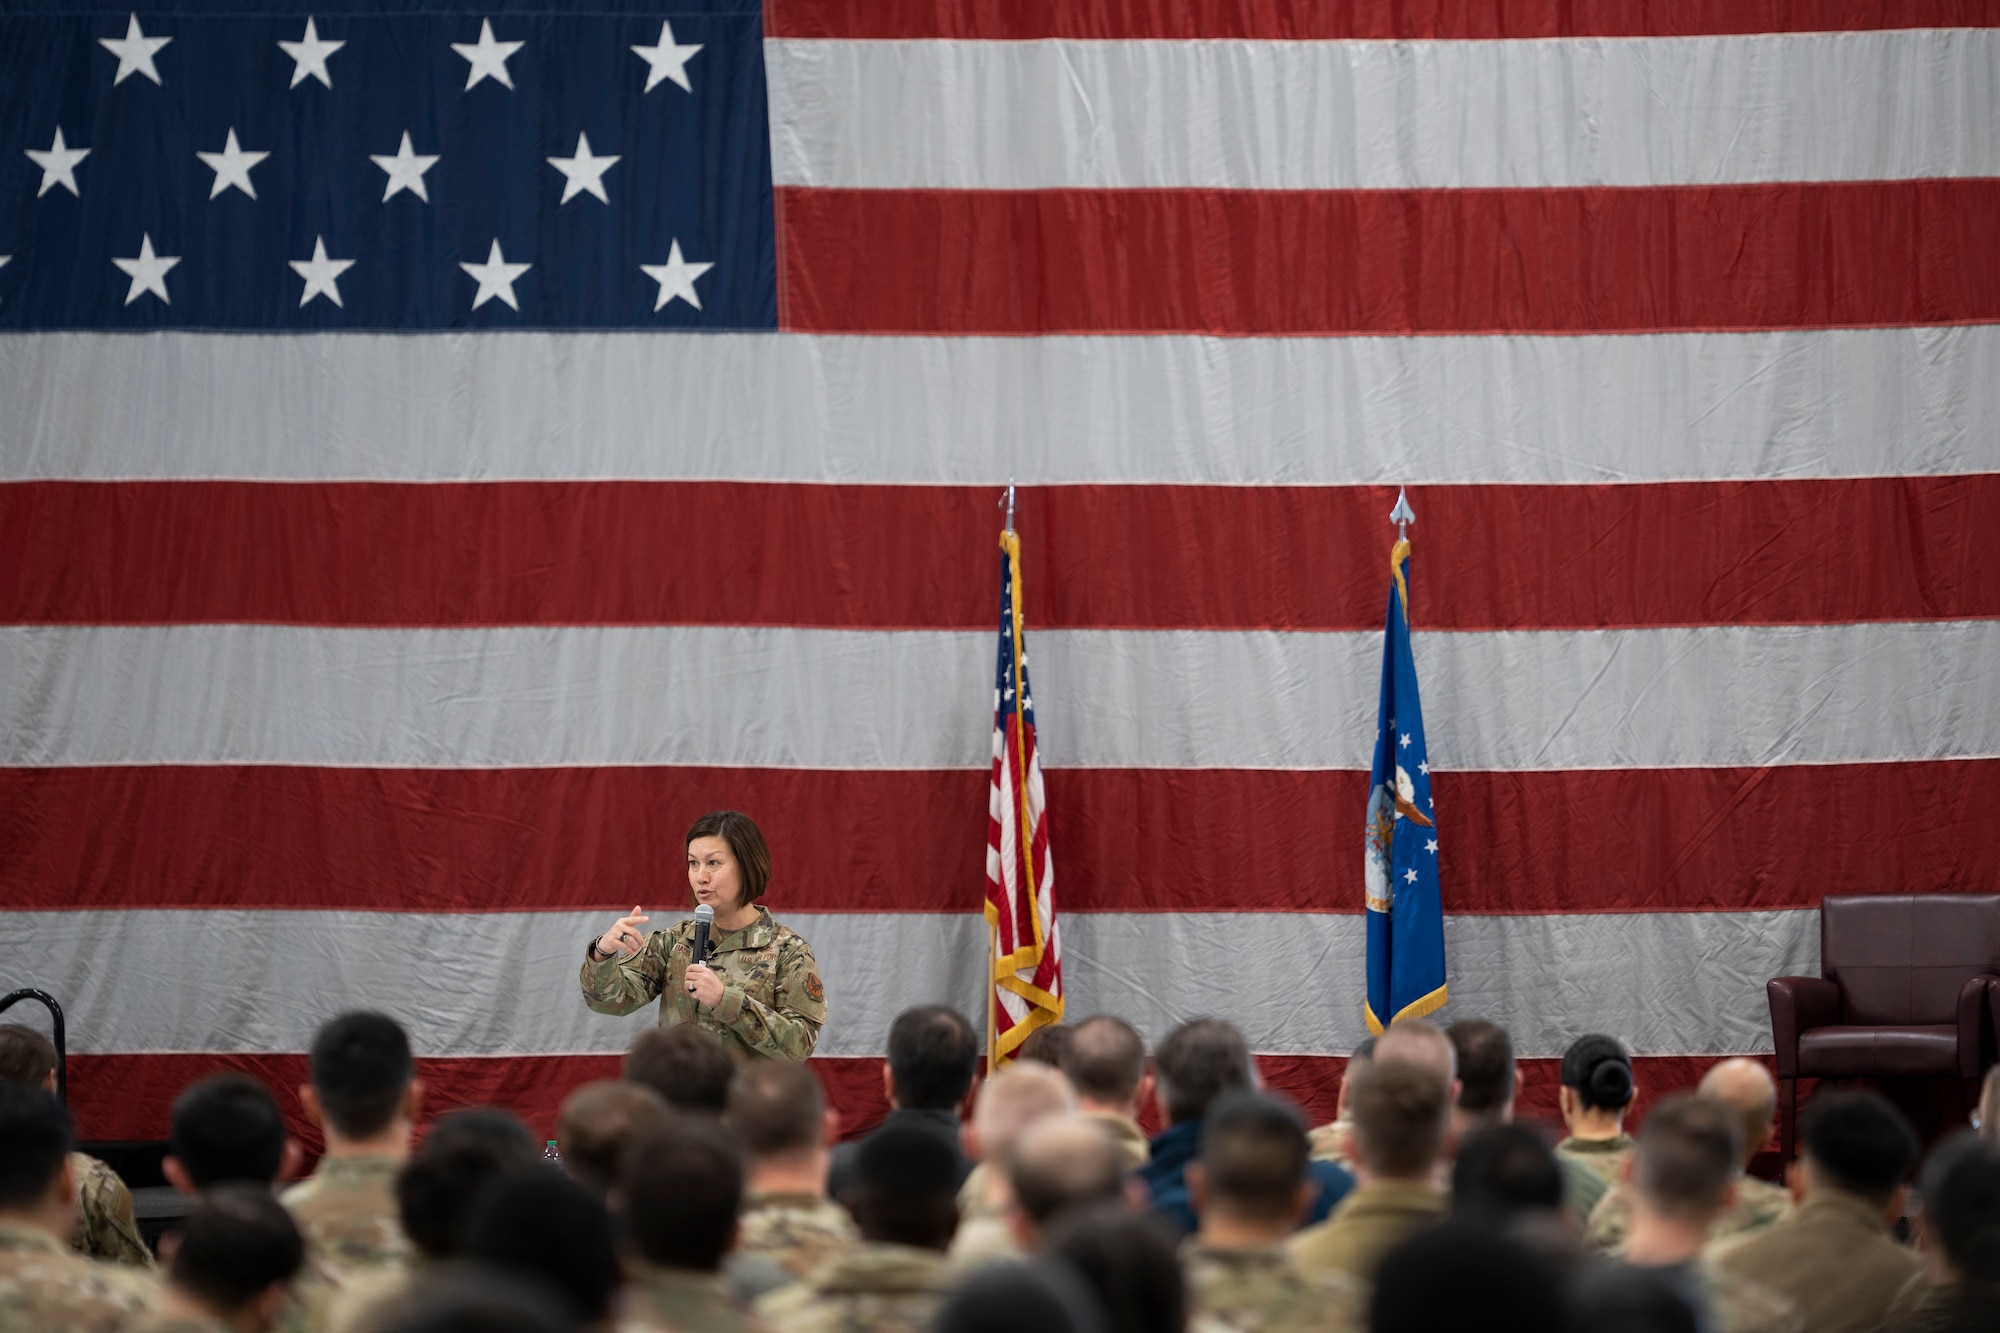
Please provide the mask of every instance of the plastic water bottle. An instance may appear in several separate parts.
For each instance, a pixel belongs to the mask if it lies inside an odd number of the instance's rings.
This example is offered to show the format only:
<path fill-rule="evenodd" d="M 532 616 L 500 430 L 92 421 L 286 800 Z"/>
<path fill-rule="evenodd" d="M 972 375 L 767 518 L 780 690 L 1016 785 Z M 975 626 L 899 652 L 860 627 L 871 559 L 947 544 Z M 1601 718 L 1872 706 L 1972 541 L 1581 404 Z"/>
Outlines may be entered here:
<path fill-rule="evenodd" d="M 559 1149 L 557 1140 L 551 1139 L 546 1142 L 543 1157 L 544 1161 L 558 1169 L 562 1168 L 562 1159 Z"/>

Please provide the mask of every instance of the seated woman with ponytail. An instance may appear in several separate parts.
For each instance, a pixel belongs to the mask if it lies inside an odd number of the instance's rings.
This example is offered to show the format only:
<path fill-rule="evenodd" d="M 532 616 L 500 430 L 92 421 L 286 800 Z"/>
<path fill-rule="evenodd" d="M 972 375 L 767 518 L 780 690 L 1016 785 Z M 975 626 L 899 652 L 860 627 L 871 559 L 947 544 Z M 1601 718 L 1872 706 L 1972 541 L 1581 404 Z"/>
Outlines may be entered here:
<path fill-rule="evenodd" d="M 1624 1132 L 1623 1119 L 1637 1092 L 1630 1057 L 1616 1039 L 1599 1033 L 1579 1037 L 1567 1050 L 1562 1061 L 1559 1106 L 1568 1134 L 1554 1149 L 1565 1174 L 1566 1203 L 1582 1228 L 1598 1201 L 1615 1181 L 1635 1140 Z"/>

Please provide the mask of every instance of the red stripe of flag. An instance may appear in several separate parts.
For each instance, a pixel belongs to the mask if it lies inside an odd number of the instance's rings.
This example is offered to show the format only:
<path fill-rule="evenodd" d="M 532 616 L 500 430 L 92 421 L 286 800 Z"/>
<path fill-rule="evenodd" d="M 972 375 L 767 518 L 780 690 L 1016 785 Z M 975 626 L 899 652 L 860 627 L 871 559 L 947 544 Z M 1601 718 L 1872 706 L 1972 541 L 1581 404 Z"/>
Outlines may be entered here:
<path fill-rule="evenodd" d="M 216 766 L 0 769 L 0 876 L 12 909 L 246 908 L 475 912 L 554 909 L 624 911 L 633 903 L 681 904 L 679 831 L 701 811 L 724 806 L 754 810 L 776 853 L 770 902 L 775 912 L 976 912 L 985 872 L 988 773 L 617 767 L 489 770 L 399 770 Z M 1714 769 L 1437 773 L 1435 790 L 1455 833 L 1445 848 L 1447 912 L 1522 914 L 1811 908 L 1827 893 L 1987 890 L 2000 879 L 2000 759 Z M 1365 772 L 1098 769 L 1046 771 L 1050 803 L 1061 819 L 1063 912 L 1359 912 L 1357 850 L 1324 834 L 1325 812 L 1362 804 Z M 1241 849 L 1225 870 L 1212 855 L 1223 844 Z M 883 864 L 881 846 L 900 848 L 895 865 Z"/>
<path fill-rule="evenodd" d="M 0 484 L 0 623 L 129 624 L 248 622 L 362 626 L 749 624 L 871 629 L 990 628 L 992 488 L 623 482 L 441 484 L 178 482 Z M 2000 616 L 2000 474 L 1955 477 L 1583 486 L 1432 486 L 1417 491 L 1429 530 L 1452 535 L 1426 545 L 1417 566 L 1426 630 L 1540 629 L 1961 619 Z M 1071 486 L 1020 491 L 1026 556 L 1038 571 L 1035 624 L 1048 628 L 1364 630 L 1380 626 L 1378 530 L 1395 492 L 1383 487 Z"/>
<path fill-rule="evenodd" d="M 1303 192 L 1188 190 L 945 191 L 783 188 L 784 326 L 800 331 L 958 334 L 1113 333 L 1313 334 L 1594 333 L 1946 324 L 2000 320 L 2000 179 L 1963 179 L 1700 187 Z"/>

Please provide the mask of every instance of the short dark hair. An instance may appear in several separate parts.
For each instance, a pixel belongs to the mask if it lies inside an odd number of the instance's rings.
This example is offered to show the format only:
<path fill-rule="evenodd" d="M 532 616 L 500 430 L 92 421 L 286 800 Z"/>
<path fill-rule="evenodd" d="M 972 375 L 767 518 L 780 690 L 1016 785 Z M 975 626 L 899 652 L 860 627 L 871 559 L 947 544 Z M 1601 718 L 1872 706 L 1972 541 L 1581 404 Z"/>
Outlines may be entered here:
<path fill-rule="evenodd" d="M 239 1311 L 275 1284 L 291 1281 L 304 1262 L 304 1241 L 292 1217 L 267 1188 L 237 1181 L 205 1190 L 188 1215 L 171 1266 L 171 1284 L 228 1313 Z"/>
<path fill-rule="evenodd" d="M 1177 1333 L 1188 1324 L 1185 1278 L 1176 1253 L 1176 1240 L 1157 1216 L 1108 1202 L 1077 1207 L 1055 1220 L 1042 1238 L 1045 1252 L 1071 1266 L 1095 1293 L 1111 1333 Z M 1037 1326 L 1016 1322 L 1015 1328 Z"/>
<path fill-rule="evenodd" d="M 1144 1076 L 1147 1056 L 1144 1039 L 1130 1023 L 1111 1015 L 1096 1015 L 1074 1027 L 1069 1045 L 1062 1055 L 1060 1067 L 1082 1098 L 1101 1103 L 1122 1104 L 1133 1099 Z"/>
<path fill-rule="evenodd" d="M 1099 1333 L 1104 1327 L 1096 1302 L 1081 1276 L 1065 1265 L 1004 1260 L 981 1265 L 953 1283 L 934 1319 L 926 1327 L 933 1333 L 1015 1333 L 1028 1328 L 1040 1333 Z"/>
<path fill-rule="evenodd" d="M 1270 1094 L 1235 1093 L 1216 1100 L 1203 1118 L 1200 1157 L 1211 1207 L 1223 1202 L 1233 1211 L 1264 1220 L 1289 1220 L 1294 1213 L 1300 1185 L 1306 1181 L 1311 1148 L 1301 1116 L 1291 1104 Z"/>
<path fill-rule="evenodd" d="M 731 1086 L 723 1121 L 752 1160 L 814 1150 L 823 1144 L 825 1129 L 825 1096 L 817 1076 L 807 1066 L 779 1061 L 761 1061 L 740 1071 Z"/>
<path fill-rule="evenodd" d="M 485 1107 L 455 1111 L 436 1122 L 421 1145 L 398 1172 L 395 1188 L 402 1227 L 414 1247 L 426 1257 L 434 1260 L 452 1257 L 459 1253 L 470 1208 L 488 1183 L 504 1175 L 538 1166 L 540 1158 L 526 1128 L 510 1113 Z"/>
<path fill-rule="evenodd" d="M 1560 1084 L 1575 1090 L 1586 1109 L 1622 1110 L 1633 1100 L 1635 1085 L 1630 1057 L 1615 1038 L 1602 1034 L 1588 1034 L 1575 1040 L 1565 1052 L 1560 1068 Z"/>
<path fill-rule="evenodd" d="M 1742 1132 L 1739 1113 L 1719 1101 L 1683 1093 L 1667 1097 L 1651 1110 L 1636 1142 L 1633 1183 L 1640 1194 L 1654 1208 L 1671 1216 L 1691 1218 L 1717 1210 L 1740 1171 Z"/>
<path fill-rule="evenodd" d="M 953 1109 L 963 1100 L 972 1083 L 979 1055 L 977 1037 L 970 1023 L 955 1010 L 938 1004 L 905 1009 L 892 1021 L 887 1042 L 887 1060 L 894 1079 L 896 1104 L 907 1109 Z"/>
<path fill-rule="evenodd" d="M 607 1320 L 620 1277 L 612 1225 L 604 1203 L 584 1187 L 553 1170 L 530 1170 L 502 1175 L 490 1181 L 470 1209 L 464 1245 L 465 1257 L 540 1284 L 588 1321 Z"/>
<path fill-rule="evenodd" d="M 693 1023 L 647 1029 L 634 1041 L 623 1062 L 622 1078 L 654 1090 L 674 1109 L 720 1116 L 726 1103 L 730 1083 L 736 1072 L 735 1062 L 718 1037 Z"/>
<path fill-rule="evenodd" d="M 1573 1329 L 1581 1330 L 1615 1330 L 1619 1333 L 1700 1333 L 1702 1326 L 1689 1300 L 1656 1269 L 1635 1267 L 1621 1262 L 1585 1266 L 1573 1276 L 1570 1299 Z"/>
<path fill-rule="evenodd" d="M 344 1013 L 324 1024 L 315 1037 L 309 1057 L 310 1080 L 327 1124 L 346 1139 L 373 1138 L 391 1124 L 401 1107 L 415 1071 L 407 1034 L 393 1018 L 370 1010 Z"/>
<path fill-rule="evenodd" d="M 1923 1210 L 1929 1233 L 1936 1237 L 1944 1253 L 1965 1282 L 2000 1287 L 2000 1149 L 1976 1135 L 1965 1132 L 1934 1150 L 1922 1173 Z"/>
<path fill-rule="evenodd" d="M 41 1084 L 58 1064 L 58 1054 L 51 1040 L 34 1029 L 16 1024 L 0 1024 L 0 1082 Z"/>
<path fill-rule="evenodd" d="M 1072 1116 L 1045 1117 L 1030 1125 L 1015 1144 L 1009 1160 L 1009 1177 L 1015 1203 L 1035 1226 L 1045 1226 L 1062 1211 L 1087 1203 L 1120 1198 L 1126 1165 L 1118 1145 L 1099 1126 Z"/>
<path fill-rule="evenodd" d="M 856 1151 L 853 1179 L 841 1200 L 853 1215 L 863 1239 L 942 1251 L 948 1248 L 958 1220 L 959 1159 L 951 1144 L 938 1134 L 912 1125 L 888 1123 L 861 1141 Z"/>
<path fill-rule="evenodd" d="M 1452 1214 L 1495 1226 L 1528 1212 L 1559 1212 L 1564 1198 L 1564 1178 L 1560 1164 L 1544 1136 L 1529 1127 L 1511 1124 L 1497 1124 L 1475 1128 L 1462 1138 L 1452 1168 Z"/>
<path fill-rule="evenodd" d="M 172 1104 L 169 1149 L 198 1191 L 231 1182 L 247 1182 L 268 1187 L 275 1181 L 282 1167 L 288 1129 L 273 1094 L 261 1081 L 243 1072 L 224 1070 L 187 1084 Z"/>
<path fill-rule="evenodd" d="M 1378 1269 L 1369 1306 L 1370 1333 L 1427 1333 L 1443 1329 L 1478 1329 L 1506 1333 L 1562 1329 L 1566 1325 L 1562 1277 L 1550 1263 L 1516 1240 L 1494 1231 L 1452 1220 L 1419 1232 L 1387 1255 Z"/>
<path fill-rule="evenodd" d="M 1491 1116 L 1500 1112 L 1513 1097 L 1515 1089 L 1515 1058 L 1510 1036 L 1504 1028 L 1487 1020 L 1474 1018 L 1452 1023 L 1444 1032 L 1456 1051 L 1460 1088 L 1458 1103 L 1460 1109 L 1470 1116 Z"/>
<path fill-rule="evenodd" d="M 1252 1087 L 1251 1058 L 1246 1040 L 1235 1026 L 1216 1018 L 1198 1018 L 1180 1025 L 1161 1042 L 1154 1056 L 1161 1099 L 1169 1122 L 1178 1123 L 1199 1119 L 1216 1099 L 1227 1093 Z"/>
<path fill-rule="evenodd" d="M 1837 1189 L 1875 1203 L 1886 1203 L 1905 1179 L 1920 1150 L 1917 1138 L 1904 1116 L 1879 1093 L 1864 1091 L 1814 1097 L 1801 1128 L 1805 1156 L 1810 1160 L 1816 1178 Z"/>
<path fill-rule="evenodd" d="M 668 1126 L 673 1114 L 662 1097 L 650 1087 L 621 1080 L 601 1080 L 578 1087 L 563 1102 L 558 1114 L 558 1139 L 565 1169 L 572 1177 L 601 1195 L 608 1193 L 618 1182 L 625 1150 L 640 1135 Z"/>
<path fill-rule="evenodd" d="M 638 1137 L 628 1148 L 620 1178 L 620 1197 L 624 1232 L 644 1259 L 665 1267 L 704 1272 L 716 1272 L 730 1247 L 744 1188 L 744 1165 L 738 1144 L 712 1119 L 682 1115 L 666 1126 Z"/>
<path fill-rule="evenodd" d="M 18 1209 L 38 1203 L 48 1192 L 65 1163 L 72 1146 L 72 1127 L 68 1112 L 54 1094 L 32 1083 L 0 1082 L 0 1209 Z"/>
<path fill-rule="evenodd" d="M 1349 1105 L 1355 1143 L 1369 1170 L 1384 1176 L 1407 1177 L 1428 1173 L 1436 1161 L 1446 1132 L 1448 1084 L 1434 1069 L 1399 1060 L 1371 1060 L 1351 1075 L 1354 1084 Z"/>
<path fill-rule="evenodd" d="M 1039 1026 L 1030 1032 L 1015 1051 L 1015 1058 L 1045 1064 L 1053 1068 L 1060 1068 L 1073 1040 L 1074 1029 L 1058 1021 Z"/>
<path fill-rule="evenodd" d="M 739 867 L 744 903 L 760 900 L 768 888 L 771 872 L 771 859 L 767 844 L 756 823 L 748 816 L 738 811 L 724 810 L 704 814 L 690 826 L 684 841 L 685 847 L 699 838 L 718 838 L 728 845 Z"/>

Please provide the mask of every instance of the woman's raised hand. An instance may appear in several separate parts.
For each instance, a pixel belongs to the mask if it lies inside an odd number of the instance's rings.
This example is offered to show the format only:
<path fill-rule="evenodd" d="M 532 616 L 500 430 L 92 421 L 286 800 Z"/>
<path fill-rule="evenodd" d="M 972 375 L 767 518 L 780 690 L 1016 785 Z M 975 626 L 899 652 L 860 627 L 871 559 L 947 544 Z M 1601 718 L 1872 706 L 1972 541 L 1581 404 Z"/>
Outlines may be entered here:
<path fill-rule="evenodd" d="M 641 908 L 635 905 L 631 914 L 621 918 L 598 940 L 596 946 L 599 953 L 608 956 L 629 956 L 636 953 L 645 943 L 645 935 L 639 928 L 649 917 L 641 914 Z"/>

